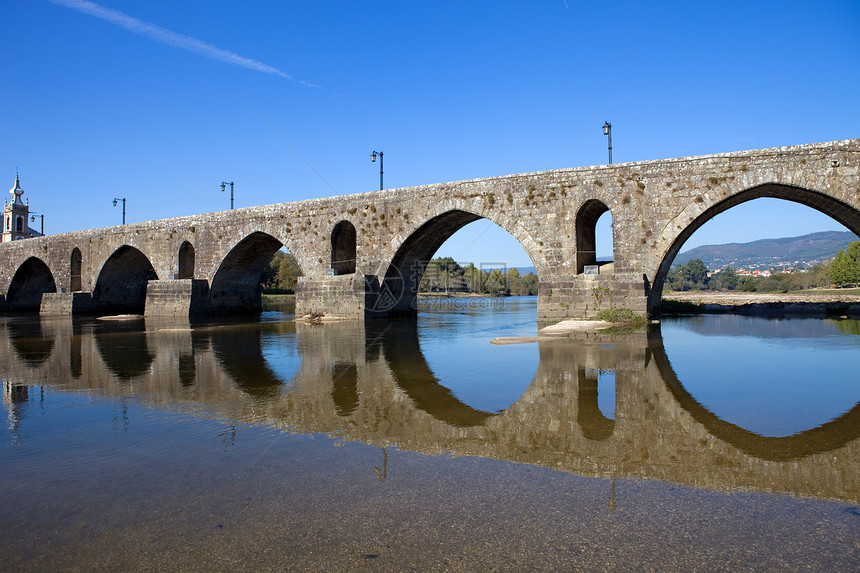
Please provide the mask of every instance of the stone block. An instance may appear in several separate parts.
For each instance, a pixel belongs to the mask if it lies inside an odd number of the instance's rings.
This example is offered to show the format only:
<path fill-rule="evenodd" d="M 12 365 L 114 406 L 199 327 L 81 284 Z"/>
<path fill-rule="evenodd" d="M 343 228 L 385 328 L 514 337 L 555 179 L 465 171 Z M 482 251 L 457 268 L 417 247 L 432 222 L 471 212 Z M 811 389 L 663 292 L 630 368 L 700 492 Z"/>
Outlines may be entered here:
<path fill-rule="evenodd" d="M 92 298 L 91 293 L 83 292 L 59 292 L 57 293 L 43 293 L 40 307 L 40 315 L 48 316 L 82 314 L 94 313 L 95 309 Z"/>
<path fill-rule="evenodd" d="M 200 279 L 178 279 L 176 280 L 150 280 L 147 284 L 145 308 L 144 315 L 148 317 L 186 317 L 204 314 L 208 311 L 208 282 Z"/>

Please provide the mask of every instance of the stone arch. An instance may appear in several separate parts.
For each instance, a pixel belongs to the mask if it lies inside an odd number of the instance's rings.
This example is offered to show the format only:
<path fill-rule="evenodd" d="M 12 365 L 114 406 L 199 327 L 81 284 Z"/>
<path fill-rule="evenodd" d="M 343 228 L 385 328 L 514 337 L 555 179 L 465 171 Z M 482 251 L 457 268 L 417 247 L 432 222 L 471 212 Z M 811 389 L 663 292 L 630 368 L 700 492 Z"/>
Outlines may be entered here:
<path fill-rule="evenodd" d="M 149 280 L 157 280 L 158 276 L 149 259 L 137 248 L 127 245 L 122 245 L 105 261 L 98 275 L 93 292 L 93 300 L 97 310 L 101 312 L 123 312 L 142 313 L 145 306 L 147 284 Z"/>
<path fill-rule="evenodd" d="M 178 279 L 190 279 L 194 277 L 195 261 L 195 250 L 192 244 L 188 241 L 184 241 L 181 245 L 178 252 Z"/>
<path fill-rule="evenodd" d="M 52 274 L 47 264 L 37 257 L 28 257 L 18 268 L 13 276 L 6 294 L 6 301 L 10 309 L 14 311 L 39 311 L 43 294 L 47 292 L 57 292 L 56 284 Z"/>
<path fill-rule="evenodd" d="M 78 292 L 82 290 L 82 255 L 80 250 L 76 247 L 71 251 L 70 258 L 70 275 L 69 292 Z"/>
<path fill-rule="evenodd" d="M 860 210 L 836 198 L 818 191 L 795 186 L 777 183 L 765 183 L 739 192 L 709 206 L 699 200 L 693 201 L 676 217 L 666 225 L 657 245 L 664 245 L 660 260 L 654 265 L 656 269 L 649 295 L 648 312 L 650 316 L 658 316 L 663 286 L 673 260 L 689 237 L 704 224 L 719 214 L 733 207 L 758 198 L 770 198 L 781 199 L 798 203 L 819 211 L 829 216 L 856 234 L 860 236 Z"/>
<path fill-rule="evenodd" d="M 283 245 L 277 238 L 260 231 L 255 231 L 240 241 L 227 253 L 214 275 L 210 287 L 209 302 L 212 310 L 236 312 L 260 312 L 262 308 L 261 296 L 262 292 L 261 277 L 265 266 Z"/>
<path fill-rule="evenodd" d="M 343 220 L 335 225 L 331 235 L 331 267 L 335 275 L 352 274 L 356 272 L 356 260 L 357 256 L 356 241 L 356 230 L 354 225 L 350 221 Z"/>
<path fill-rule="evenodd" d="M 597 244 L 595 231 L 598 221 L 604 213 L 611 212 L 608 206 L 598 199 L 590 199 L 583 204 L 577 213 L 575 222 L 576 244 L 576 274 L 584 273 L 585 265 L 597 265 Z"/>
<path fill-rule="evenodd" d="M 503 224 L 490 217 L 459 208 L 445 210 L 432 216 L 423 223 L 417 226 L 406 239 L 392 245 L 394 253 L 388 264 L 384 262 L 380 273 L 383 278 L 380 285 L 369 285 L 371 292 L 376 290 L 375 295 L 368 298 L 367 311 L 369 315 L 410 315 L 415 314 L 418 286 L 429 262 L 441 245 L 457 231 L 469 223 L 485 218 L 495 223 L 519 241 L 534 264 L 539 278 L 545 267 L 542 258 L 537 258 L 532 254 L 536 243 L 520 228 L 512 230 L 509 225 Z"/>

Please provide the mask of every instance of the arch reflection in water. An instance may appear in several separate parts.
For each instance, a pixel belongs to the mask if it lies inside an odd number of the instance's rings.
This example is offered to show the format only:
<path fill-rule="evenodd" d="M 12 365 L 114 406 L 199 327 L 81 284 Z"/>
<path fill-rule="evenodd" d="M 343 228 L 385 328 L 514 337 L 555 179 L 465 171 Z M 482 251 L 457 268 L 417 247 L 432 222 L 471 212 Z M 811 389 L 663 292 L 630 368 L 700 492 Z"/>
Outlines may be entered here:
<path fill-rule="evenodd" d="M 379 331 L 378 336 L 382 341 L 383 354 L 396 384 L 413 402 L 415 407 L 426 412 L 435 418 L 456 427 L 481 426 L 492 414 L 471 407 L 457 399 L 448 387 L 442 386 L 428 365 L 420 349 L 416 320 L 404 320 L 391 322 Z"/>
<path fill-rule="evenodd" d="M 860 336 L 843 336 L 840 328 L 849 330 L 853 320 L 826 320 L 806 318 L 768 319 L 731 315 L 711 315 L 684 319 L 665 319 L 662 330 L 672 367 L 686 390 L 717 417 L 755 433 L 770 437 L 788 436 L 819 426 L 842 415 L 860 400 Z"/>
<path fill-rule="evenodd" d="M 225 326 L 209 329 L 208 335 L 215 356 L 224 369 L 244 392 L 255 397 L 276 397 L 282 393 L 284 385 L 290 383 L 296 371 L 297 362 L 293 344 L 289 344 L 288 337 L 295 333 L 295 324 L 290 322 L 262 322 L 256 323 Z M 273 369 L 267 356 L 273 359 L 275 369 Z"/>
<path fill-rule="evenodd" d="M 420 350 L 433 374 L 461 401 L 483 412 L 498 413 L 506 410 L 521 397 L 532 382 L 538 369 L 539 349 L 535 344 L 490 344 L 495 337 L 534 337 L 537 333 L 533 303 L 534 298 L 524 297 L 481 299 L 439 299 L 422 302 L 419 321 L 420 335 Z"/>
<path fill-rule="evenodd" d="M 6 326 L 10 341 L 20 359 L 30 366 L 39 366 L 47 360 L 51 354 L 55 343 L 55 338 L 43 330 L 41 322 L 37 320 L 28 319 L 17 321 L 9 321 Z"/>
<path fill-rule="evenodd" d="M 152 329 L 138 333 L 137 344 L 153 357 L 148 368 L 115 373 L 106 360 L 95 359 L 110 340 L 109 332 L 80 333 L 83 373 L 77 380 L 68 373 L 71 337 L 57 330 L 49 356 L 37 364 L 23 359 L 12 344 L 0 345 L 0 365 L 10 380 L 36 382 L 51 378 L 53 383 L 73 389 L 91 388 L 108 396 L 127 396 L 155 407 L 184 404 L 196 415 L 245 423 L 265 424 L 308 433 L 336 434 L 340 440 L 389 445 L 416 452 L 479 456 L 540 465 L 588 476 L 634 476 L 718 489 L 752 488 L 800 495 L 860 501 L 860 478 L 855 470 L 860 460 L 860 408 L 847 403 L 848 413 L 815 429 L 785 438 L 764 438 L 716 417 L 693 398 L 672 369 L 659 330 L 622 336 L 584 335 L 537 344 L 541 362 L 523 395 L 501 413 L 486 412 L 463 403 L 436 376 L 422 352 L 422 326 L 408 323 L 345 323 L 321 326 L 256 323 L 176 329 Z M 615 372 L 615 420 L 610 419 L 594 398 L 594 372 Z M 301 363 L 291 380 L 285 380 L 268 364 L 267 351 L 293 344 Z M 196 379 L 190 387 L 176 353 L 193 353 Z M 114 383 L 133 375 L 134 387 Z"/>
<path fill-rule="evenodd" d="M 127 381 L 145 374 L 149 371 L 155 356 L 148 348 L 146 334 L 130 326 L 125 325 L 108 329 L 103 329 L 97 334 L 95 339 L 98 346 L 99 353 L 107 368 L 121 381 Z"/>
<path fill-rule="evenodd" d="M 612 435 L 615 425 L 615 420 L 606 416 L 600 406 L 602 395 L 599 391 L 599 381 L 601 370 L 593 368 L 579 368 L 578 373 L 579 389 L 577 419 L 585 437 L 592 440 L 603 440 Z M 612 411 L 614 416 L 614 404 Z"/>

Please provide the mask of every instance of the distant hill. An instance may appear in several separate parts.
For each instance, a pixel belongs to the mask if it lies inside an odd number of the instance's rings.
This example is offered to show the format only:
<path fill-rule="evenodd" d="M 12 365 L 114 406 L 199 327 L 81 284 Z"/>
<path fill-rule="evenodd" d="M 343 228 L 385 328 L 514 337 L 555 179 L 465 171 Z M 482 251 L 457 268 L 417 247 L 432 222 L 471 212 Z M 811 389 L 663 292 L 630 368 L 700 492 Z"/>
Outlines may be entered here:
<path fill-rule="evenodd" d="M 729 265 L 735 268 L 769 268 L 783 265 L 796 266 L 801 264 L 808 265 L 818 264 L 825 260 L 833 258 L 840 249 L 845 249 L 850 242 L 860 240 L 857 236 L 850 232 L 824 231 L 797 237 L 759 240 L 747 243 L 733 243 L 721 245 L 707 245 L 696 247 L 677 255 L 672 266 L 685 264 L 693 259 L 700 258 L 708 269 L 715 270 Z"/>

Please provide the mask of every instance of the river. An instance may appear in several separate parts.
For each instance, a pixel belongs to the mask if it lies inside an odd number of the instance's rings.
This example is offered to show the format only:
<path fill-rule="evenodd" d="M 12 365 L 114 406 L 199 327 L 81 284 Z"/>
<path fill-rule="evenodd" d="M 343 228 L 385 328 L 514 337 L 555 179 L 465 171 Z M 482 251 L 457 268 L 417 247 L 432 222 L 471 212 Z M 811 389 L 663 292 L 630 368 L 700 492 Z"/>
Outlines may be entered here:
<path fill-rule="evenodd" d="M 811 570 L 857 570 L 860 556 L 860 320 L 714 315 L 665 318 L 659 326 L 632 333 L 577 333 L 535 343 L 495 345 L 493 338 L 537 335 L 535 298 L 423 301 L 417 320 L 313 325 L 295 323 L 289 307 L 271 306 L 257 318 L 187 322 L 77 320 L 14 316 L 0 318 L 0 374 L 6 423 L 0 432 L 0 570 L 316 571 Z"/>

